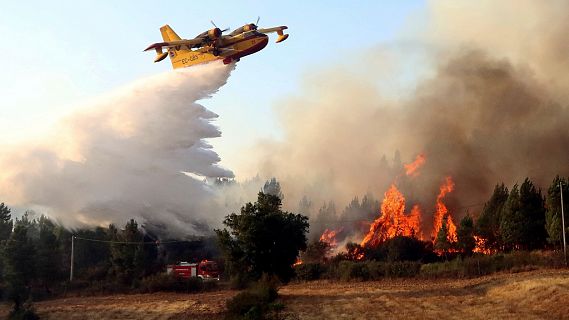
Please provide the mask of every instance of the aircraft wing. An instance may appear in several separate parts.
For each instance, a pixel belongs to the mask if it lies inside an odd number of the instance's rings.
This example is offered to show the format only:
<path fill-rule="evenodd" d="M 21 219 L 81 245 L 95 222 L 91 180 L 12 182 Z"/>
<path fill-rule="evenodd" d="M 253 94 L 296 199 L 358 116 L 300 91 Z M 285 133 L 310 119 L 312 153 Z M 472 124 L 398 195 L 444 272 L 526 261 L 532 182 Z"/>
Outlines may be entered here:
<path fill-rule="evenodd" d="M 191 48 L 198 47 L 202 45 L 202 39 L 196 39 L 186 40 L 182 39 L 184 40 L 177 40 L 158 43 L 154 43 L 144 50 L 144 51 L 148 51 L 153 49 L 158 50 L 164 47 L 165 48 L 180 47 L 185 46 L 189 48 Z"/>
<path fill-rule="evenodd" d="M 268 28 L 258 29 L 255 31 L 262 33 L 266 33 L 279 32 L 280 30 L 281 34 L 283 30 L 288 29 L 288 27 L 286 26 L 280 26 L 278 27 Z"/>
<path fill-rule="evenodd" d="M 278 35 L 277 43 L 281 42 L 287 39 L 289 35 L 283 33 L 283 29 L 284 30 L 289 28 L 286 26 L 281 26 L 277 27 L 260 29 L 255 30 L 260 33 L 269 33 L 276 32 Z"/>

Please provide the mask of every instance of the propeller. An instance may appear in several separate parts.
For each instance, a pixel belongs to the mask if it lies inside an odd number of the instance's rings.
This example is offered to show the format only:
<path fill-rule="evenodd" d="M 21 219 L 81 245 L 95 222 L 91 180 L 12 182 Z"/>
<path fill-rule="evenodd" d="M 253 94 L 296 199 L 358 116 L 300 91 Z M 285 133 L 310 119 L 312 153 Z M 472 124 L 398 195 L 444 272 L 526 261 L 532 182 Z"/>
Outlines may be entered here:
<path fill-rule="evenodd" d="M 214 27 L 219 29 L 216 24 L 215 24 L 213 20 L 210 20 L 211 23 Z M 222 33 L 227 31 L 231 29 L 228 27 L 222 30 L 220 29 Z"/>
<path fill-rule="evenodd" d="M 250 24 L 251 31 L 252 30 L 256 30 L 258 29 L 258 25 L 260 18 L 260 16 L 258 16 L 258 17 L 255 24 L 251 23 L 253 24 Z"/>

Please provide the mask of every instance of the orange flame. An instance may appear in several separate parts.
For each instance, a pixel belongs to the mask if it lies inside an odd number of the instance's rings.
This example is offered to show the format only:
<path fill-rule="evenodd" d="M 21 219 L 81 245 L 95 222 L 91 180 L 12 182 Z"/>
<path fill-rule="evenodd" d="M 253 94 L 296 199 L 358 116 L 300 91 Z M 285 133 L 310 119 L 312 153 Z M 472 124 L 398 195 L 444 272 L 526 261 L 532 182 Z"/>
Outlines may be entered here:
<path fill-rule="evenodd" d="M 438 233 L 442 226 L 443 219 L 447 218 L 446 219 L 446 223 L 448 231 L 447 237 L 448 241 L 452 243 L 457 241 L 456 225 L 455 225 L 449 212 L 446 206 L 442 201 L 447 194 L 453 191 L 455 185 L 451 177 L 446 177 L 445 182 L 441 185 L 439 194 L 436 201 L 436 211 L 434 215 L 434 226 L 432 236 L 435 240 Z"/>
<path fill-rule="evenodd" d="M 421 213 L 419 208 L 416 204 L 409 215 L 405 215 L 405 199 L 403 195 L 393 183 L 390 188 L 386 191 L 381 207 L 381 216 L 376 219 L 370 226 L 369 232 L 365 236 L 360 245 L 363 247 L 375 247 L 389 239 L 398 236 L 420 236 L 420 229 Z"/>
<path fill-rule="evenodd" d="M 298 257 L 294 264 L 292 265 L 293 267 L 303 264 L 303 261 L 299 258 Z"/>
<path fill-rule="evenodd" d="M 325 229 L 324 233 L 322 234 L 320 238 L 320 242 L 323 242 L 328 244 L 331 250 L 335 249 L 337 246 L 337 241 L 336 236 L 343 231 L 343 227 L 340 228 L 336 230 Z"/>
<path fill-rule="evenodd" d="M 426 156 L 422 153 L 420 153 L 412 163 L 404 165 L 406 175 L 409 176 L 415 177 L 419 175 L 418 169 L 423 166 L 426 161 Z"/>
<path fill-rule="evenodd" d="M 474 237 L 475 243 L 476 245 L 473 251 L 473 252 L 480 253 L 487 255 L 488 255 L 496 253 L 496 251 L 489 248 L 487 248 L 487 240 L 481 237 L 475 236 Z"/>

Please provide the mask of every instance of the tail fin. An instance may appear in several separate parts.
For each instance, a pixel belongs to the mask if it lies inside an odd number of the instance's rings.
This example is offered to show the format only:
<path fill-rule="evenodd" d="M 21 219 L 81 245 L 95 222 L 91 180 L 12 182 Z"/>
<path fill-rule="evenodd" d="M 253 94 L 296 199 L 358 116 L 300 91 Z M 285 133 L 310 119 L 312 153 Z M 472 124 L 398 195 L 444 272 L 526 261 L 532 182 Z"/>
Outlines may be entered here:
<path fill-rule="evenodd" d="M 165 42 L 177 40 L 181 40 L 181 39 L 174 31 L 169 25 L 165 25 L 160 28 L 160 29 L 162 36 L 162 37 Z"/>

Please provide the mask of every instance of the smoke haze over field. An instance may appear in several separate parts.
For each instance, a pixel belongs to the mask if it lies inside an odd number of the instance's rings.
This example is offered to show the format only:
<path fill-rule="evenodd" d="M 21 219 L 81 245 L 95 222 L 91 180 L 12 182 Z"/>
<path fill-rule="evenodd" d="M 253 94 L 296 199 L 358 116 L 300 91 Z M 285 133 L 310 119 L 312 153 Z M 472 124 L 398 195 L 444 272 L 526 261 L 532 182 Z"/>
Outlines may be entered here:
<path fill-rule="evenodd" d="M 284 133 L 280 141 L 264 140 L 254 148 L 256 154 L 261 154 L 259 162 L 243 164 L 237 174 L 261 172 L 262 177 L 276 176 L 281 180 L 287 205 L 293 210 L 305 194 L 319 207 L 324 201 L 335 200 L 341 209 L 352 197 L 370 192 L 380 198 L 400 171 L 390 167 L 393 155 L 400 150 L 402 162 L 411 162 L 418 153 L 425 153 L 426 161 L 420 175 L 411 183 L 405 184 L 404 193 L 425 206 L 429 221 L 439 186 L 447 176 L 453 176 L 457 190 L 448 196 L 451 209 L 486 201 L 495 184 L 502 181 L 510 185 L 529 176 L 542 187 L 547 187 L 556 174 L 569 174 L 569 110 L 567 101 L 569 84 L 569 4 L 565 1 L 538 2 L 534 1 L 482 1 L 472 2 L 438 1 L 432 3 L 421 22 L 405 30 L 401 43 L 374 49 L 362 55 L 362 62 L 351 65 L 339 65 L 307 75 L 300 93 L 282 100 L 277 107 Z M 407 90 L 393 91 L 394 84 L 402 83 Z M 415 78 L 409 77 L 409 68 L 418 67 Z M 453 214 L 461 216 L 464 210 Z"/>
<path fill-rule="evenodd" d="M 5 147 L 0 157 L 0 197 L 11 205 L 37 208 L 67 225 L 98 224 L 114 222 L 121 226 L 129 219 L 134 218 L 139 221 L 168 227 L 168 234 L 199 234 L 209 230 L 209 225 L 218 225 L 226 212 L 217 207 L 214 193 L 205 183 L 181 173 L 187 172 L 206 177 L 233 177 L 233 173 L 216 165 L 220 158 L 203 139 L 221 136 L 220 132 L 210 121 L 218 116 L 195 102 L 213 94 L 226 82 L 233 67 L 220 64 L 210 64 L 149 77 L 122 88 L 61 120 L 53 132 L 42 140 L 15 147 Z"/>

